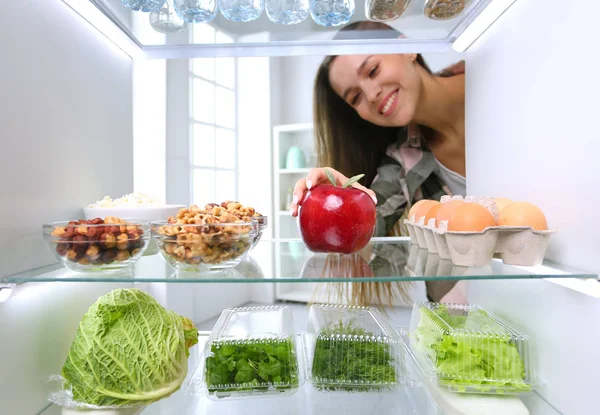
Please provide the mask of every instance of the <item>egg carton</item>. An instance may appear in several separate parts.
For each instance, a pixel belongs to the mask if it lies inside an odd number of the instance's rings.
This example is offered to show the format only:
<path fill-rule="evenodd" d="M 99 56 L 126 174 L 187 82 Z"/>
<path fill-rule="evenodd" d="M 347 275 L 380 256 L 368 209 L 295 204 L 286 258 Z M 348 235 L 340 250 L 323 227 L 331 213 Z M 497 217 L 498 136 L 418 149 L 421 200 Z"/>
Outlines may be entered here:
<path fill-rule="evenodd" d="M 488 227 L 479 232 L 447 231 L 447 221 L 436 224 L 434 219 L 430 219 L 426 225 L 422 216 L 417 223 L 414 217 L 404 221 L 410 233 L 412 243 L 443 259 L 451 260 L 454 265 L 466 267 L 482 267 L 490 264 L 495 254 L 507 265 L 532 266 L 540 265 L 543 261 L 550 237 L 557 230 L 535 230 L 531 227 L 497 226 Z M 466 203 L 479 203 L 488 209 L 497 221 L 498 215 L 496 205 L 493 198 L 468 196 L 463 199 Z M 440 203 L 445 203 L 450 200 L 463 198 L 459 196 L 443 196 Z"/>
<path fill-rule="evenodd" d="M 466 277 L 474 275 L 478 276 L 489 275 L 493 275 L 494 272 L 490 264 L 480 267 L 473 267 L 459 266 L 454 264 L 451 259 L 447 259 L 441 258 L 438 254 L 430 253 L 427 249 L 422 249 L 417 245 L 412 245 L 405 268 L 407 275 L 413 277 L 425 276 L 436 277 Z"/>

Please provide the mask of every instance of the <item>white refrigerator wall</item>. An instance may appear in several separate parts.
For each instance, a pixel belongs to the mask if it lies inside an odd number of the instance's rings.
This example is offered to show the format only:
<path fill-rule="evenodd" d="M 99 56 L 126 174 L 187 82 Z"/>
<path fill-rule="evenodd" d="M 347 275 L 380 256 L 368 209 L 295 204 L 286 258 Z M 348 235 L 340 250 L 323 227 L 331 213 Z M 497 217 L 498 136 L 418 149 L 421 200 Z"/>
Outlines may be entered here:
<path fill-rule="evenodd" d="M 550 227 L 559 231 L 551 240 L 547 256 L 556 262 L 600 273 L 600 264 L 597 259 L 600 242 L 600 221 L 597 206 L 600 202 L 600 164 L 597 157 L 600 152 L 600 135 L 595 122 L 598 118 L 597 98 L 600 94 L 597 70 L 600 61 L 597 40 L 590 35 L 590 28 L 596 26 L 600 5 L 596 0 L 584 0 L 551 6 L 544 0 L 517 1 L 467 52 L 467 185 L 469 193 L 529 201 L 541 207 L 546 214 Z"/>
<path fill-rule="evenodd" d="M 120 195 L 133 191 L 132 98 L 132 62 L 128 57 L 61 1 L 29 0 L 0 2 L 0 94 L 0 177 L 2 193 L 0 207 L 0 275 L 7 275 L 57 262 L 41 237 L 41 223 L 76 218 L 83 214 L 82 207 L 107 194 Z"/>
<path fill-rule="evenodd" d="M 600 5 L 594 0 L 552 3 L 541 0 L 519 0 L 467 51 L 467 191 L 471 194 L 527 200 L 540 206 L 546 214 L 550 226 L 559 232 L 552 237 L 548 257 L 556 262 L 598 273 L 600 269 L 598 257 L 600 225 L 598 211 L 600 180 L 600 139 L 594 122 L 597 118 L 597 97 L 600 93 L 596 70 L 598 66 L 597 40 L 590 36 L 590 28 L 595 27 Z M 542 393 L 565 415 L 592 414 L 597 406 L 595 378 L 600 369 L 597 356 L 598 332 L 596 323 L 600 317 L 600 300 L 545 280 L 518 282 L 506 281 L 471 283 L 470 300 L 500 313 L 511 321 L 517 322 L 536 339 L 540 372 L 549 383 Z"/>
<path fill-rule="evenodd" d="M 107 194 L 120 195 L 133 191 L 132 97 L 132 61 L 60 0 L 0 1 L 0 52 L 1 56 L 0 75 L 0 176 L 2 193 L 0 207 L 0 274 L 5 275 L 57 262 L 41 236 L 41 223 L 81 217 L 83 206 Z M 47 403 L 49 375 L 59 373 L 82 315 L 97 297 L 124 284 L 26 284 L 16 288 L 12 298 L 0 305 L 0 414 L 35 414 Z"/>

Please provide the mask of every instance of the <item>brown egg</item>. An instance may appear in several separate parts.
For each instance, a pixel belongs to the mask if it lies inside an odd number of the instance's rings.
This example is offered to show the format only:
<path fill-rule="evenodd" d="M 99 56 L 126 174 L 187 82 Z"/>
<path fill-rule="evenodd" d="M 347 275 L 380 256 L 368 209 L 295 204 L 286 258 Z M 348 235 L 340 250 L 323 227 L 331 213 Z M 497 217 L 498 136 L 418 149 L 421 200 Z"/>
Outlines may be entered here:
<path fill-rule="evenodd" d="M 528 202 L 513 202 L 504 207 L 499 215 L 498 224 L 502 226 L 530 226 L 535 230 L 547 230 L 548 226 L 546 218 L 543 212 L 536 206 Z"/>
<path fill-rule="evenodd" d="M 415 214 L 415 222 L 419 222 L 420 218 L 425 217 L 429 211 L 431 209 L 435 206 L 440 204 L 440 202 L 438 201 L 432 200 L 428 200 L 428 201 L 419 206 Z"/>
<path fill-rule="evenodd" d="M 478 232 L 482 231 L 486 228 L 492 226 L 496 226 L 496 222 L 493 215 L 484 206 L 474 203 L 464 203 L 456 207 L 448 223 L 448 231 L 460 231 L 465 232 L 469 231 Z"/>
<path fill-rule="evenodd" d="M 410 208 L 408 216 L 409 220 L 415 215 L 420 206 L 426 202 L 431 201 L 427 199 L 423 199 L 418 201 Z M 415 216 L 415 220 L 416 222 L 416 218 Z"/>
<path fill-rule="evenodd" d="M 497 208 L 498 213 L 507 205 L 513 202 L 511 199 L 503 198 L 495 198 L 495 201 Z"/>
<path fill-rule="evenodd" d="M 436 218 L 437 213 L 442 206 L 444 206 L 443 204 L 439 203 L 434 205 L 430 208 L 425 216 L 425 219 L 424 224 L 427 225 L 430 219 L 435 218 Z M 433 226 L 437 226 L 437 219 L 435 225 Z"/>
<path fill-rule="evenodd" d="M 465 203 L 463 200 L 452 200 L 442 205 L 437 211 L 436 216 L 436 226 L 439 226 L 442 221 L 448 221 L 454 212 L 457 207 Z"/>

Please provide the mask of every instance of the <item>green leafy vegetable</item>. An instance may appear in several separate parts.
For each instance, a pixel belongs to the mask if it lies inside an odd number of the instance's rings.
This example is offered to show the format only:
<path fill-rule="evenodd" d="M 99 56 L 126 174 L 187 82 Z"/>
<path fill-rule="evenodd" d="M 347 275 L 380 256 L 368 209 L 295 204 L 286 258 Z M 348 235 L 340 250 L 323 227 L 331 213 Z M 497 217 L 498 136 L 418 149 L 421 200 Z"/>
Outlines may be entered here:
<path fill-rule="evenodd" d="M 524 381 L 525 375 L 524 363 L 515 345 L 511 342 L 508 334 L 504 336 L 465 336 L 459 331 L 444 330 L 435 323 L 441 319 L 454 329 L 461 329 L 494 332 L 506 331 L 501 327 L 484 312 L 480 310 L 471 313 L 467 316 L 450 314 L 445 306 L 441 305 L 435 311 L 425 307 L 421 308 L 421 320 L 415 332 L 416 344 L 430 357 L 442 379 L 441 383 L 449 386 L 459 391 L 466 391 L 467 387 L 481 391 L 489 391 L 493 388 L 499 388 L 499 394 L 503 389 L 512 390 L 527 390 L 532 387 Z"/>
<path fill-rule="evenodd" d="M 345 325 L 341 320 L 336 324 L 328 327 L 319 333 L 316 341 L 312 368 L 313 380 L 319 390 L 339 390 L 366 391 L 370 389 L 386 389 L 396 383 L 396 370 L 394 360 L 390 352 L 390 344 L 380 341 L 362 341 L 348 337 L 339 340 L 336 335 L 359 336 L 373 336 L 373 334 L 361 328 L 355 327 L 353 320 Z"/>
<path fill-rule="evenodd" d="M 187 360 L 189 350 L 198 340 L 198 332 L 190 320 L 162 307 L 153 297 L 137 289 L 117 289 L 99 298 L 83 317 L 62 371 L 62 375 L 66 382 L 65 386 L 72 390 L 73 398 L 76 402 L 104 407 L 138 406 L 145 405 L 166 397 L 179 389 L 187 373 Z"/>
<path fill-rule="evenodd" d="M 221 391 L 236 391 L 267 390 L 271 385 L 278 390 L 289 389 L 298 385 L 298 366 L 294 348 L 291 338 L 277 340 L 250 340 L 246 342 L 216 342 L 211 345 L 211 354 L 206 360 L 206 383 L 210 392 Z"/>

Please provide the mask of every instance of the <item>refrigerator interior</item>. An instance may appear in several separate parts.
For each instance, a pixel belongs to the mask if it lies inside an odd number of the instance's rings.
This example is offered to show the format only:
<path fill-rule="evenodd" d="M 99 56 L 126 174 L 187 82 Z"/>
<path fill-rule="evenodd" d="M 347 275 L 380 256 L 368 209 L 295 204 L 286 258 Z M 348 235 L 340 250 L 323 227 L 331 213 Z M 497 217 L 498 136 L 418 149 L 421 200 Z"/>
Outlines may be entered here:
<path fill-rule="evenodd" d="M 79 216 L 82 207 L 108 194 L 116 197 L 134 191 L 155 191 L 172 203 L 193 204 L 189 168 L 190 148 L 189 143 L 190 61 L 186 59 L 133 60 L 61 1 L 32 0 L 27 2 L 0 2 L 0 26 L 4 35 L 0 47 L 3 56 L 1 88 L 6 98 L 0 103 L 2 206 L 0 241 L 1 277 L 53 264 L 54 258 L 40 235 L 40 223 Z M 467 164 L 469 193 L 527 199 L 544 207 L 549 221 L 559 230 L 546 255 L 555 262 L 600 274 L 596 257 L 600 224 L 596 211 L 600 170 L 596 159 L 600 146 L 591 122 L 600 85 L 592 74 L 599 61 L 589 31 L 599 6 L 591 0 L 554 7 L 541 0 L 517 0 L 463 55 L 453 51 L 424 54 L 435 70 L 464 57 L 467 62 Z M 47 404 L 49 377 L 60 370 L 82 315 L 97 297 L 117 287 L 138 287 L 150 293 L 162 304 L 191 318 L 207 331 L 224 307 L 274 302 L 275 284 L 70 283 L 29 283 L 15 287 L 10 298 L 0 305 L 0 353 L 3 357 L 0 385 L 0 414 L 35 414 Z M 596 357 L 600 335 L 594 324 L 600 317 L 600 298 L 594 281 L 535 279 L 527 281 L 504 280 L 468 282 L 469 300 L 492 310 L 534 336 L 540 374 L 547 383 L 539 393 L 562 414 L 592 413 L 595 406 L 594 374 L 600 370 Z M 312 91 L 309 85 L 322 56 L 240 57 L 237 68 L 237 168 L 251 174 L 239 175 L 237 196 L 273 217 L 272 126 L 312 122 Z M 269 42 L 274 34 L 263 34 L 258 23 L 241 28 L 244 41 Z M 164 39 L 144 32 L 133 20 L 131 28 L 151 46 L 165 45 Z M 394 309 L 394 321 L 399 326 L 407 325 L 409 308 Z M 296 33 L 319 33 L 319 29 L 308 23 Z M 270 253 L 263 253 L 260 264 L 274 263 Z M 120 2 L 102 0 L 116 12 Z M 254 106 L 265 110 L 252 112 L 238 110 Z M 157 407 L 156 413 L 169 413 L 169 407 Z M 298 106 L 284 105 L 292 96 Z M 296 328 L 305 329 L 300 316 Z M 254 153 L 265 158 L 243 157 Z M 295 308 L 301 316 L 304 304 Z"/>

